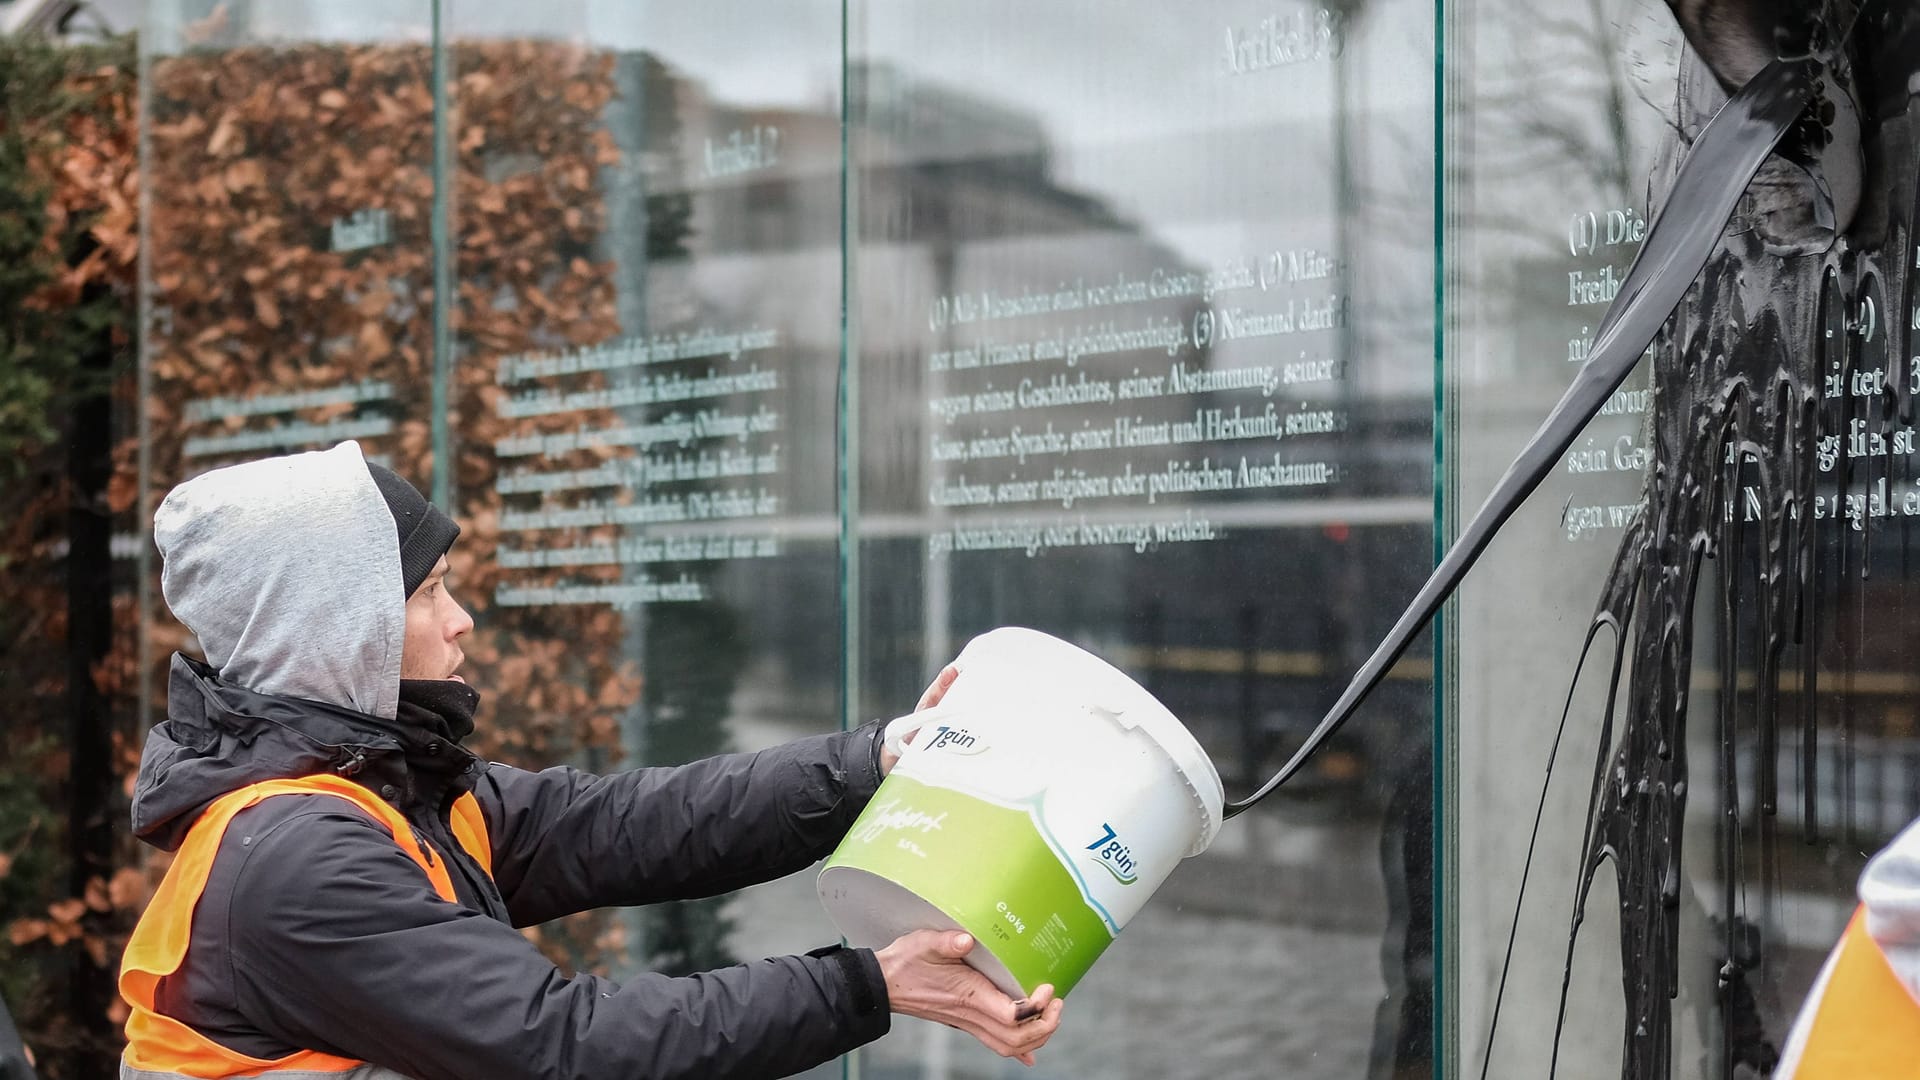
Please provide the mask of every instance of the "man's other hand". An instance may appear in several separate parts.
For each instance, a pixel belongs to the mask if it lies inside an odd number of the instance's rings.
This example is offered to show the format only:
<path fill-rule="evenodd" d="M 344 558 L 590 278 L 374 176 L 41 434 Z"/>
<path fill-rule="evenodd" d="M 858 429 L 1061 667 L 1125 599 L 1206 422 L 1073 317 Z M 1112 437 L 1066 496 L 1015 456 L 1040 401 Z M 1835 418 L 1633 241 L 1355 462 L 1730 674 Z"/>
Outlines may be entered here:
<path fill-rule="evenodd" d="M 1035 1053 L 1047 1042 L 1058 1026 L 1065 1002 L 1055 998 L 1052 985 L 1043 985 L 1025 1002 L 1012 1001 L 963 959 L 976 945 L 971 935 L 958 931 L 919 930 L 905 935 L 875 954 L 885 975 L 892 1012 L 935 1021 L 968 1033 L 995 1052 L 1033 1066 Z"/>

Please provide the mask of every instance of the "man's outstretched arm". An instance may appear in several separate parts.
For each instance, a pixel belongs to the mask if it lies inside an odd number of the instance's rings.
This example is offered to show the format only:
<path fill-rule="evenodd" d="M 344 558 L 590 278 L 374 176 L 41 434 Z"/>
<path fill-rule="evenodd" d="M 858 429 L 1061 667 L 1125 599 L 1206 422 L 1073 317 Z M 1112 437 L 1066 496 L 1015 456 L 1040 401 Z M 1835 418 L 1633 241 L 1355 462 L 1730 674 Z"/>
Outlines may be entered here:
<path fill-rule="evenodd" d="M 723 755 L 678 767 L 641 769 L 602 777 L 562 767 L 533 773 L 498 764 L 491 766 L 475 790 L 489 826 L 495 878 L 517 925 L 530 925 L 582 910 L 715 895 L 797 872 L 831 852 L 881 782 L 881 726 L 872 723 L 855 731 L 814 736 L 755 753 Z"/>

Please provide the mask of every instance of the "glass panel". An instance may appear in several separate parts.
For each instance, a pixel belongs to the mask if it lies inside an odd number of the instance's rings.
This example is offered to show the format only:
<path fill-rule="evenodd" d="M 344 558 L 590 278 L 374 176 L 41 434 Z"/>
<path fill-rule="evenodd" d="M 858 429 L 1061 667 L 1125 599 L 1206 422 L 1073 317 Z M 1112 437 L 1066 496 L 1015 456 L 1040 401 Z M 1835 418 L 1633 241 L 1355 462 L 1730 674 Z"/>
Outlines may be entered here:
<path fill-rule="evenodd" d="M 997 625 L 1030 625 L 1082 644 L 1136 676 L 1186 721 L 1219 766 L 1230 794 L 1246 795 L 1288 756 L 1373 647 L 1431 565 L 1433 6 L 1425 3 L 1035 5 L 993 1 L 968 5 L 858 3 L 850 7 L 848 85 L 853 248 L 850 339 L 857 365 L 857 715 L 898 713 L 972 636 Z M 1300 781 L 1225 828 L 1210 852 L 1178 870 L 1072 994 L 1064 1026 L 1031 1074 L 944 1028 L 904 1022 L 862 1061 L 865 1076 L 1345 1077 L 1427 1069 L 1431 1030 L 1431 656 L 1424 643 Z"/>
<path fill-rule="evenodd" d="M 1748 189 L 1694 290 L 1634 375 L 1611 397 L 1494 545 L 1460 597 L 1456 665 L 1458 938 L 1460 1068 L 1475 1073 L 1492 1048 L 1491 1076 L 1544 1076 L 1557 1053 L 1560 1076 L 1763 1076 L 1784 1048 L 1788 1027 L 1851 911 L 1862 863 L 1920 811 L 1912 711 L 1914 447 L 1910 424 L 1914 166 L 1908 147 L 1918 26 L 1905 8 L 1848 36 L 1850 16 L 1814 7 L 1750 38 L 1761 4 L 1672 5 L 1646 0 L 1530 4 L 1476 0 L 1448 7 L 1448 365 L 1455 506 L 1475 507 L 1572 379 L 1701 126 L 1769 52 L 1838 43 L 1854 78 L 1821 81 L 1815 108 Z M 1597 639 L 1580 667 L 1587 630 L 1598 623 Z"/>
<path fill-rule="evenodd" d="M 556 5 L 460 3 L 450 33 L 456 80 L 454 239 L 457 249 L 455 504 L 469 526 L 461 568 L 479 628 L 470 655 L 487 690 L 499 753 L 521 765 L 567 763 L 597 770 L 679 762 L 841 726 L 836 405 L 840 359 L 839 5 L 786 4 L 774 15 L 746 3 L 621 5 L 577 0 Z M 677 974 L 820 945 L 837 938 L 814 897 L 810 875 L 802 875 L 733 897 L 585 917 L 542 930 L 544 943 L 572 962 L 624 975 L 645 967 Z"/>
<path fill-rule="evenodd" d="M 1447 446 L 1454 462 L 1450 502 L 1459 521 L 1475 510 L 1580 369 L 1599 320 L 1645 235 L 1645 181 L 1662 120 L 1649 102 L 1673 100 L 1676 43 L 1660 36 L 1663 6 L 1627 0 L 1603 4 L 1597 15 L 1562 9 L 1549 27 L 1518 19 L 1518 8 L 1490 2 L 1465 7 L 1446 27 L 1454 182 L 1446 194 L 1449 326 Z M 1459 993 L 1454 998 L 1462 1070 L 1477 1076 L 1492 1018 L 1492 1003 L 1527 848 L 1517 823 L 1529 823 L 1586 630 L 1615 552 L 1639 506 L 1649 386 L 1644 363 L 1500 535 L 1461 589 L 1453 648 L 1458 688 L 1451 719 L 1459 749 L 1454 832 L 1457 837 L 1458 901 L 1446 906 L 1457 919 Z M 1493 1076 L 1546 1075 L 1566 944 L 1573 864 L 1600 727 L 1595 686 L 1605 679 L 1615 637 L 1604 633 L 1559 758 L 1547 839 L 1521 921 L 1523 967 L 1503 1009 Z M 1573 1076 L 1604 1076 L 1589 1063 L 1618 1058 L 1620 965 L 1610 891 L 1603 883 L 1594 900 L 1573 991 L 1577 1031 L 1563 1053 Z M 1646 61 L 1638 66 L 1611 43 L 1629 26 Z"/>

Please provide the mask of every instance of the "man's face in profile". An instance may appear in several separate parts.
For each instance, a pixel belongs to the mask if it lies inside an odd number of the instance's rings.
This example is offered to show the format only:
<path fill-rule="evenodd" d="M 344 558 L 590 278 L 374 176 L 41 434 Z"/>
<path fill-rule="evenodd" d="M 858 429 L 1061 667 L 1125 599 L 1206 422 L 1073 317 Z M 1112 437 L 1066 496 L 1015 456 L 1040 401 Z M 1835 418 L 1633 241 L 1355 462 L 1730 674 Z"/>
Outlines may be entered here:
<path fill-rule="evenodd" d="M 472 630 L 472 618 L 452 597 L 445 581 L 449 568 L 444 555 L 406 603 L 401 675 L 402 679 L 459 679 L 455 672 L 465 657 L 458 640 Z"/>

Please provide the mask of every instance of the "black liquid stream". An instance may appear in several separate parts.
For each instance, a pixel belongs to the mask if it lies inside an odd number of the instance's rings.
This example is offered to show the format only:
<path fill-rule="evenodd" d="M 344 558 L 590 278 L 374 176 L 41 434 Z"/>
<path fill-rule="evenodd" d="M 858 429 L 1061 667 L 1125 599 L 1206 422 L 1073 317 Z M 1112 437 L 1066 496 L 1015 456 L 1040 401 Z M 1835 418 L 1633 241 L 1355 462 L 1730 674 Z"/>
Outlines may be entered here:
<path fill-rule="evenodd" d="M 1776 60 L 1752 78 L 1714 117 L 1697 138 L 1641 248 L 1596 333 L 1591 353 L 1575 380 L 1384 639 L 1327 714 L 1285 765 L 1252 795 L 1226 805 L 1224 816 L 1230 819 L 1256 804 L 1295 776 L 1315 752 L 1350 718 L 1451 594 L 1497 532 L 1547 476 L 1587 424 L 1637 364 L 1708 261 L 1748 185 L 1805 108 L 1813 92 L 1814 60 Z"/>

